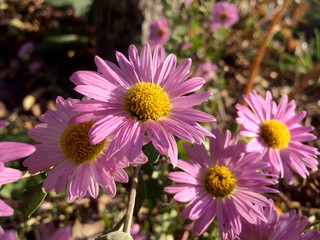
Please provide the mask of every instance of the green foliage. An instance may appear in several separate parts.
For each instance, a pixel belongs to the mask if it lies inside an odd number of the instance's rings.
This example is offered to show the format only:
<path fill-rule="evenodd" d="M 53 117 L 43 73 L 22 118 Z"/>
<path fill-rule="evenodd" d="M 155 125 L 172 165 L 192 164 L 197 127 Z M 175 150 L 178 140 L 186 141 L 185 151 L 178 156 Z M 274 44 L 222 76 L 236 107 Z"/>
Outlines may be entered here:
<path fill-rule="evenodd" d="M 43 201 L 47 195 L 47 194 L 42 187 L 42 183 L 32 188 L 28 189 L 22 194 L 22 196 L 24 200 L 19 207 L 20 207 L 21 211 L 25 214 L 26 217 L 30 218 L 32 214 L 36 211 Z"/>
<path fill-rule="evenodd" d="M 114 231 L 116 232 L 111 232 L 105 235 L 101 236 L 95 239 L 98 240 L 133 240 L 133 239 L 130 234 L 119 231 Z"/>
<path fill-rule="evenodd" d="M 71 7 L 75 9 L 77 13 L 82 14 L 80 15 L 85 15 L 89 9 L 90 5 L 92 4 L 93 0 L 45 0 L 45 3 L 49 4 L 53 6 L 62 8 Z"/>

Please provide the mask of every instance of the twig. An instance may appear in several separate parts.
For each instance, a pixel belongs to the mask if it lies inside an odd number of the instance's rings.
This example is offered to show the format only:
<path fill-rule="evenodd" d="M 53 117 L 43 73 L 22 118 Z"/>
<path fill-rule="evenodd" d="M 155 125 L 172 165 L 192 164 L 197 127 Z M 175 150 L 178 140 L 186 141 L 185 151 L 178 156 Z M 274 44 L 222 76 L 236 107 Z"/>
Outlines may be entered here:
<path fill-rule="evenodd" d="M 290 0 L 285 0 L 280 11 L 277 13 L 267 32 L 266 36 L 265 36 L 256 56 L 251 69 L 246 86 L 245 85 L 244 95 L 248 95 L 251 92 L 253 84 L 253 81 L 255 77 L 256 76 L 260 66 L 266 50 L 267 44 L 274 34 L 273 30 L 276 25 L 279 21 L 287 8 L 287 7 L 290 2 Z M 242 104 L 246 104 L 243 98 L 242 103 Z"/>
<path fill-rule="evenodd" d="M 128 206 L 125 219 L 123 232 L 129 233 L 130 235 L 130 231 L 132 222 L 133 213 L 135 204 L 137 185 L 138 183 L 139 167 L 139 166 L 135 167 L 134 168 L 134 175 L 132 181 L 131 189 L 129 199 Z"/>
<path fill-rule="evenodd" d="M 289 95 L 288 96 L 289 100 L 292 100 L 303 88 L 306 83 L 312 78 L 313 78 L 316 73 L 320 71 L 320 59 L 319 61 L 315 63 L 313 69 L 306 74 L 300 81 L 299 85 L 295 87 L 295 89 L 291 91 Z"/>

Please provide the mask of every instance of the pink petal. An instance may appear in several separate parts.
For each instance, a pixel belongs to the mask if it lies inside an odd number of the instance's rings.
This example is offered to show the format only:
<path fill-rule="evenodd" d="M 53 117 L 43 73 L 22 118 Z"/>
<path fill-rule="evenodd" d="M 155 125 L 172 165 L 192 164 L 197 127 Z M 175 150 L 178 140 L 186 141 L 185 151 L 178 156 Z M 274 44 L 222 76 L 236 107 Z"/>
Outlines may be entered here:
<path fill-rule="evenodd" d="M 22 172 L 18 170 L 10 168 L 4 168 L 4 169 L 0 171 L 0 184 L 4 184 L 17 181 L 18 180 L 22 177 Z"/>
<path fill-rule="evenodd" d="M 128 53 L 129 57 L 129 60 L 132 66 L 133 66 L 138 77 L 139 82 L 141 80 L 140 63 L 139 56 L 137 48 L 133 45 L 131 45 L 130 44 Z"/>
<path fill-rule="evenodd" d="M 140 81 L 130 62 L 127 59 L 122 53 L 117 51 L 116 53 L 116 57 L 119 65 L 128 82 L 131 84 L 129 85 L 134 85 L 135 83 L 139 83 Z"/>
<path fill-rule="evenodd" d="M 12 208 L 7 205 L 4 201 L 0 200 L 0 217 L 4 217 L 13 215 L 14 212 Z"/>
<path fill-rule="evenodd" d="M 154 83 L 157 84 L 158 84 L 158 79 L 155 79 L 155 75 L 157 70 L 160 68 L 164 61 L 165 57 L 165 55 L 163 47 L 160 45 L 159 45 L 155 48 L 154 52 L 152 66 L 152 78 Z"/>
<path fill-rule="evenodd" d="M 67 200 L 69 203 L 74 201 L 76 197 L 77 198 L 81 198 L 84 197 L 88 190 L 90 182 L 91 173 L 90 168 L 90 164 L 89 162 L 85 162 L 79 166 L 78 167 L 73 173 L 71 177 L 67 186 Z"/>
<path fill-rule="evenodd" d="M 155 75 L 154 76 L 154 83 L 163 86 L 164 83 L 168 76 L 174 69 L 176 65 L 176 56 L 172 54 L 170 54 L 166 59 L 163 64 L 161 68 L 160 66 L 156 71 Z"/>
<path fill-rule="evenodd" d="M 91 71 L 76 71 L 70 78 L 70 80 L 77 85 L 89 85 L 98 88 L 102 89 L 105 91 L 110 92 L 114 90 L 117 86 L 113 84 L 100 75 L 99 73 Z"/>
<path fill-rule="evenodd" d="M 145 44 L 141 50 L 140 56 L 141 62 L 141 67 L 140 65 L 141 73 L 141 81 L 148 82 L 152 82 L 152 59 L 151 50 L 149 44 Z"/>
<path fill-rule="evenodd" d="M 6 162 L 18 159 L 25 157 L 29 155 L 35 151 L 35 147 L 31 145 L 25 143 L 9 142 L 1 142 L 0 145 L 0 161 L 2 162 Z"/>
<path fill-rule="evenodd" d="M 172 172 L 168 173 L 168 178 L 178 183 L 186 183 L 196 185 L 202 185 L 201 181 L 200 181 L 189 174 L 184 172 L 176 171 L 174 172 Z"/>
<path fill-rule="evenodd" d="M 89 131 L 90 139 L 90 143 L 94 145 L 102 141 L 115 131 L 120 129 L 121 125 L 125 122 L 128 114 L 126 113 L 119 113 L 116 115 L 110 115 L 101 119 L 92 126 Z"/>
<path fill-rule="evenodd" d="M 175 86 L 174 88 L 163 89 L 168 93 L 170 99 L 173 99 L 179 96 L 181 96 L 188 93 L 199 90 L 201 87 L 205 82 L 205 80 L 201 78 L 191 78 L 184 82 L 179 84 L 179 86 Z"/>
<path fill-rule="evenodd" d="M 48 175 L 43 184 L 44 190 L 48 193 L 53 190 L 58 194 L 63 190 L 66 185 L 72 170 L 74 168 L 74 164 L 70 161 L 65 161 L 57 165 L 51 170 L 48 173 Z"/>
<path fill-rule="evenodd" d="M 103 75 L 105 79 L 109 79 L 107 81 L 111 82 L 112 84 L 116 86 L 121 86 L 128 87 L 131 85 L 125 80 L 124 80 L 120 73 L 121 70 L 115 65 L 107 62 L 100 58 L 101 57 L 96 56 L 94 60 L 98 68 L 98 72 L 101 72 Z"/>
<path fill-rule="evenodd" d="M 212 94 L 211 92 L 199 92 L 201 93 L 197 93 L 186 96 L 182 96 L 173 100 L 172 101 L 171 106 L 172 104 L 172 108 L 186 108 L 194 106 L 199 104 L 207 100 Z"/>

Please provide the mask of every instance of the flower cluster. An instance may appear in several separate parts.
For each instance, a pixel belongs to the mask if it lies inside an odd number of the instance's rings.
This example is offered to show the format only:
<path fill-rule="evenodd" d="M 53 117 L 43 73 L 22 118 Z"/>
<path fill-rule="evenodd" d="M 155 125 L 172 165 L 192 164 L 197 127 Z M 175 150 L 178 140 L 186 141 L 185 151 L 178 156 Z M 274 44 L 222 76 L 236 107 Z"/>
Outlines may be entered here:
<path fill-rule="evenodd" d="M 291 170 L 306 178 L 310 169 L 317 169 L 317 149 L 302 143 L 316 138 L 310 131 L 314 128 L 302 126 L 299 122 L 306 116 L 305 112 L 295 113 L 295 101 L 289 101 L 286 95 L 278 105 L 272 99 L 271 93 L 267 91 L 266 100 L 255 92 L 244 97 L 250 108 L 237 104 L 238 116 L 237 121 L 242 127 L 233 138 L 228 130 L 223 135 L 216 127 L 209 131 L 198 122 L 214 122 L 215 117 L 191 108 L 205 101 L 211 96 L 211 92 L 197 92 L 205 82 L 213 76 L 216 66 L 209 62 L 199 68 L 198 74 L 203 77 L 190 77 L 191 59 L 185 59 L 178 66 L 176 56 L 172 54 L 166 57 L 162 46 L 157 43 L 152 55 L 149 44 L 144 45 L 140 53 L 135 46 L 130 45 L 128 59 L 120 52 L 116 53 L 118 66 L 109 61 L 96 57 L 97 71 L 77 71 L 69 78 L 76 86 L 74 90 L 84 95 L 83 100 L 56 98 L 56 109 L 50 109 L 40 116 L 41 123 L 29 130 L 29 136 L 38 143 L 34 146 L 21 143 L 0 143 L 0 157 L 1 184 L 19 180 L 22 172 L 4 167 L 5 162 L 30 155 L 23 163 L 31 174 L 44 171 L 48 174 L 42 185 L 46 192 L 54 191 L 59 194 L 66 186 L 66 195 L 68 202 L 88 196 L 95 198 L 99 195 L 99 186 L 112 197 L 116 195 L 116 182 L 128 183 L 128 175 L 124 169 L 130 165 L 145 164 L 148 160 L 142 150 L 144 145 L 151 142 L 158 152 L 169 157 L 172 165 L 182 170 L 169 173 L 168 178 L 177 183 L 164 188 L 166 192 L 173 195 L 174 200 L 188 203 L 180 214 L 180 218 L 193 220 L 193 234 L 201 235 L 215 219 L 221 239 L 258 239 L 315 239 L 320 233 L 316 231 L 300 235 L 307 223 L 307 219 L 300 221 L 301 216 L 292 211 L 279 217 L 274 209 L 273 202 L 261 194 L 278 192 L 272 185 L 277 184 L 279 175 L 291 184 L 292 179 Z M 235 21 L 228 15 L 222 20 L 223 10 L 230 5 L 216 3 L 214 12 L 227 27 Z M 193 145 L 184 144 L 184 148 L 189 158 L 178 161 L 178 151 L 175 136 Z M 0 201 L 0 216 L 12 215 L 13 210 Z M 70 237 L 70 226 L 56 234 Z M 204 145 L 205 141 L 204 135 L 210 138 L 209 154 Z M 239 141 L 240 135 L 252 138 L 249 142 Z M 285 227 L 293 225 L 292 230 Z M 132 229 L 135 234 L 140 230 Z M 0 122 L 3 127 L 7 122 Z"/>

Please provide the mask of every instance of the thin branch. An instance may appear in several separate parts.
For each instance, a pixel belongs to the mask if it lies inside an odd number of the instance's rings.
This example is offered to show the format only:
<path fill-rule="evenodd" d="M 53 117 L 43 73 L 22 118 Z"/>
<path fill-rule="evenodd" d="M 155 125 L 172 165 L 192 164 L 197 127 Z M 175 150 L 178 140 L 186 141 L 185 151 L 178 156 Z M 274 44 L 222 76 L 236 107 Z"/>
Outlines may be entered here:
<path fill-rule="evenodd" d="M 135 167 L 134 168 L 134 175 L 132 181 L 131 189 L 129 199 L 128 206 L 125 219 L 123 232 L 129 233 L 130 234 L 131 227 L 133 214 L 135 203 L 137 186 L 138 182 L 139 168 L 139 166 Z"/>
<path fill-rule="evenodd" d="M 290 94 L 288 96 L 289 100 L 292 100 L 303 88 L 306 83 L 312 78 L 316 75 L 316 73 L 320 71 L 320 59 L 319 61 L 315 63 L 313 69 L 306 74 L 300 81 L 300 83 L 296 86 L 294 90 L 292 90 Z"/>
<path fill-rule="evenodd" d="M 258 71 L 265 53 L 269 40 L 271 39 L 274 34 L 274 29 L 277 24 L 281 18 L 288 6 L 290 2 L 290 0 L 285 0 L 280 11 L 277 13 L 267 32 L 266 36 L 265 36 L 256 56 L 250 72 L 246 86 L 245 85 L 244 95 L 248 95 L 251 92 L 253 85 L 254 78 L 256 77 Z M 242 103 L 242 104 L 246 104 L 245 103 L 244 99 Z"/>

